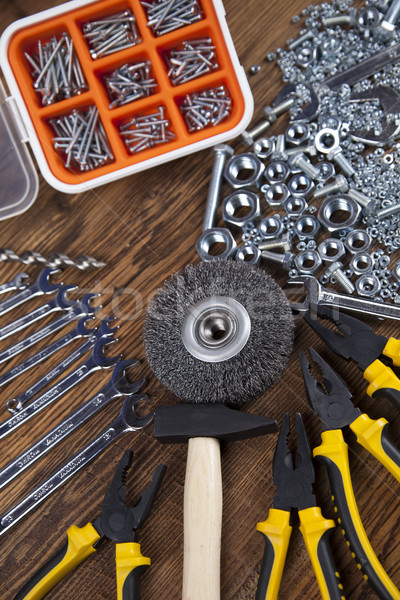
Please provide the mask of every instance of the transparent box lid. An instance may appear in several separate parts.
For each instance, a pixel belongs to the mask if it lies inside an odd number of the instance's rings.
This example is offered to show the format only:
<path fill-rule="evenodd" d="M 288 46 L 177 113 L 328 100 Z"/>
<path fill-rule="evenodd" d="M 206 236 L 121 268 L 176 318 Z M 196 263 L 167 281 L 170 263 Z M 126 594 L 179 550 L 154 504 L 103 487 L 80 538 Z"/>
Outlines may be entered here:
<path fill-rule="evenodd" d="M 16 106 L 13 110 L 12 99 L 7 97 L 4 87 L 0 80 L 0 220 L 21 214 L 31 206 L 36 198 L 39 184 L 37 172 L 23 135 L 17 123 Z"/>

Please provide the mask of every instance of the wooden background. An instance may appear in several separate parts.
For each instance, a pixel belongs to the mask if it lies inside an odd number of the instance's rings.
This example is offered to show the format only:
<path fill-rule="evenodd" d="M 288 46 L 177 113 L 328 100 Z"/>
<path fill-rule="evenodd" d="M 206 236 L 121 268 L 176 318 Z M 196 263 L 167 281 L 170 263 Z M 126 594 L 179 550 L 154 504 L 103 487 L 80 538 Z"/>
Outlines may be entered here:
<path fill-rule="evenodd" d="M 97 272 L 83 273 L 68 269 L 62 279 L 88 290 L 103 291 L 104 314 L 118 313 L 120 326 L 118 350 L 128 357 L 143 358 L 141 332 L 146 300 L 170 273 L 197 259 L 194 246 L 200 231 L 212 162 L 211 151 L 205 151 L 86 193 L 70 197 L 54 191 L 41 179 L 39 196 L 32 208 L 22 216 L 0 223 L 0 245 L 19 251 L 29 249 L 43 252 L 62 251 L 73 257 L 85 252 L 106 261 L 109 266 Z M 141 531 L 142 552 L 151 557 L 153 564 L 142 579 L 142 599 L 180 599 L 182 567 L 182 508 L 186 445 L 162 446 L 153 439 L 151 426 L 139 434 L 128 434 L 117 442 L 0 539 L 0 598 L 11 600 L 25 581 L 64 543 L 66 529 L 72 524 L 83 525 L 96 517 L 113 471 L 125 448 L 134 449 L 136 457 L 129 481 L 128 501 L 133 502 L 161 460 L 170 467 L 152 516 Z M 265 519 L 274 495 L 271 464 L 277 437 L 275 435 L 223 445 L 224 509 L 222 551 L 222 600 L 246 600 L 254 597 L 263 549 L 262 538 L 255 531 L 256 522 Z M 291 24 L 291 17 L 307 5 L 305 0 L 279 1 L 253 0 L 250 4 L 237 0 L 225 0 L 227 17 L 240 59 L 247 71 L 254 62 L 262 65 L 261 71 L 250 79 L 256 102 L 255 117 L 260 118 L 262 107 L 271 102 L 281 86 L 278 68 L 263 61 L 266 54 L 297 34 L 298 26 Z M 312 344 L 347 380 L 358 404 L 374 418 L 384 416 L 391 421 L 394 439 L 400 444 L 400 416 L 388 402 L 373 403 L 365 394 L 366 385 L 358 369 L 329 352 L 301 319 L 296 325 L 296 340 L 293 355 L 283 376 L 261 399 L 246 406 L 247 410 L 281 419 L 285 411 L 302 412 L 312 445 L 320 443 L 320 425 L 306 404 L 298 360 L 298 352 Z M 400 514 L 398 484 L 348 435 L 353 481 L 362 518 L 374 549 L 395 583 L 400 587 Z M 118 399 L 0 494 L 0 510 L 2 514 L 114 420 L 122 403 Z M 114 548 L 110 541 L 47 595 L 52 600 L 79 598 L 83 600 L 116 598 Z M 1 442 L 0 467 L 6 465 L 106 382 L 108 373 L 97 373 L 53 407 Z M 299 530 L 294 530 L 279 598 L 287 600 L 320 598 L 318 588 Z M 342 534 L 337 529 L 332 537 L 335 558 L 342 577 L 346 596 L 349 600 L 376 598 L 351 557 Z M 0 30 L 15 20 L 59 3 L 55 0 L 0 0 Z M 151 404 L 175 401 L 152 376 L 144 360 L 132 373 L 132 378 L 146 377 Z M 60 353 L 44 366 L 1 391 L 3 402 L 21 392 L 60 359 Z M 334 516 L 326 474 L 318 465 L 316 495 L 326 517 Z M 377 332 L 398 335 L 398 323 L 371 321 Z M 18 271 L 17 265 L 3 265 L 0 280 L 5 282 Z M 273 273 L 283 285 L 284 279 L 279 272 Z M 29 273 L 36 274 L 39 269 L 28 267 Z M 2 421 L 9 414 L 2 408 Z"/>

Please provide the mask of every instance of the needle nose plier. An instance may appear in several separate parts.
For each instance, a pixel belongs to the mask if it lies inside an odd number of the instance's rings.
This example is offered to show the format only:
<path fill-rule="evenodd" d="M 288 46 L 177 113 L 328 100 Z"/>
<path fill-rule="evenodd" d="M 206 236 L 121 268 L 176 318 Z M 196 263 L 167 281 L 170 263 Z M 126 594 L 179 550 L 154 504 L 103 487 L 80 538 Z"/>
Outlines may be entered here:
<path fill-rule="evenodd" d="M 359 515 L 352 484 L 348 456 L 348 447 L 343 437 L 342 428 L 348 426 L 356 433 L 358 443 L 365 447 L 386 467 L 399 479 L 400 453 L 381 430 L 375 426 L 377 422 L 370 419 L 357 408 L 353 406 L 351 393 L 342 379 L 313 349 L 309 349 L 310 356 L 322 375 L 323 384 L 319 383 L 310 371 L 312 367 L 304 353 L 299 354 L 307 398 L 313 410 L 321 419 L 324 429 L 321 434 L 322 444 L 313 450 L 313 455 L 326 466 L 334 500 L 340 519 L 340 525 L 361 570 L 380 598 L 384 600 L 400 600 L 400 592 L 389 577 L 373 551 Z"/>
<path fill-rule="evenodd" d="M 334 564 L 329 544 L 329 536 L 335 525 L 334 521 L 325 519 L 316 503 L 313 488 L 315 477 L 310 448 L 301 415 L 296 413 L 295 421 L 298 440 L 298 448 L 294 460 L 288 446 L 288 438 L 290 431 L 289 415 L 285 414 L 280 431 L 273 462 L 273 476 L 276 487 L 276 494 L 267 519 L 257 524 L 257 530 L 264 536 L 265 548 L 255 600 L 273 600 L 277 598 L 292 530 L 290 523 L 293 509 L 297 509 L 300 522 L 300 528 L 317 580 L 323 600 L 344 600 L 343 588 Z"/>
<path fill-rule="evenodd" d="M 104 540 L 109 539 L 116 542 L 116 571 L 118 600 L 140 600 L 140 575 L 150 566 L 150 559 L 141 555 L 140 544 L 134 542 L 136 530 L 141 526 L 149 515 L 167 467 L 161 463 L 155 471 L 151 482 L 134 507 L 126 507 L 125 500 L 127 491 L 126 482 L 127 473 L 132 463 L 133 453 L 127 449 L 118 465 L 113 478 L 105 495 L 101 515 L 92 522 L 81 528 L 74 525 L 67 530 L 68 540 L 63 549 L 38 571 L 17 595 L 14 600 L 40 600 L 65 576 L 91 555 Z"/>
<path fill-rule="evenodd" d="M 305 315 L 306 321 L 332 351 L 344 358 L 354 360 L 363 372 L 363 376 L 369 383 L 367 394 L 373 398 L 387 397 L 396 408 L 400 411 L 400 381 L 391 368 L 378 359 L 383 355 L 390 359 L 394 366 L 400 366 L 400 340 L 393 337 L 388 338 L 382 335 L 375 334 L 370 327 L 358 319 L 327 307 L 318 307 L 317 314 L 322 317 L 327 318 L 337 326 L 339 332 L 335 331 L 324 326 L 316 319 L 314 314 Z"/>

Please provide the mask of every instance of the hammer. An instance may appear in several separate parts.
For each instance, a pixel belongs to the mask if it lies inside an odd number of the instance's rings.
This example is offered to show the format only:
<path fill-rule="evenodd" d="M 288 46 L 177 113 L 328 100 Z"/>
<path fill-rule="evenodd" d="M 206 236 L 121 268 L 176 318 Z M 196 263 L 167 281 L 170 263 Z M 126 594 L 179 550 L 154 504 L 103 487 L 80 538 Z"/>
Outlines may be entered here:
<path fill-rule="evenodd" d="M 220 566 L 222 515 L 222 478 L 221 473 L 220 440 L 233 441 L 276 432 L 278 428 L 276 420 L 231 409 L 222 404 L 197 404 L 161 406 L 156 408 L 154 422 L 154 436 L 162 443 L 180 443 L 188 441 L 188 451 L 184 495 L 184 555 L 182 600 L 220 600 Z"/>

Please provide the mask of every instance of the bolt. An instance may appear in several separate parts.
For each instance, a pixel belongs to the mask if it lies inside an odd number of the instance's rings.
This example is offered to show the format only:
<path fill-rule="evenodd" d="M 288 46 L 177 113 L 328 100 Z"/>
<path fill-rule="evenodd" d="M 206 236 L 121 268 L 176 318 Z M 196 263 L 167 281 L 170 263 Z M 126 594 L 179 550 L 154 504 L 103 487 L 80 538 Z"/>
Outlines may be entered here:
<path fill-rule="evenodd" d="M 304 34 L 293 41 L 288 45 L 289 49 L 289 50 L 293 50 L 303 43 L 303 42 L 316 37 L 319 33 L 317 29 L 316 28 L 312 28 L 309 30 Z"/>
<path fill-rule="evenodd" d="M 330 150 L 327 154 L 328 160 L 331 160 L 337 164 L 343 171 L 346 175 L 350 177 L 354 175 L 355 171 L 349 160 L 344 156 L 341 146 L 336 146 Z"/>
<path fill-rule="evenodd" d="M 392 215 L 400 213 L 400 202 L 398 203 L 397 203 L 377 211 L 376 216 L 378 219 L 382 219 L 388 216 L 392 216 Z"/>
<path fill-rule="evenodd" d="M 265 240 L 258 244 L 258 248 L 263 251 L 275 249 L 282 249 L 286 253 L 290 251 L 292 247 L 292 243 L 291 238 L 287 232 L 282 237 L 275 239 Z"/>
<path fill-rule="evenodd" d="M 308 154 L 311 156 L 316 156 L 317 152 L 316 148 L 314 144 L 310 144 L 308 145 L 300 146 L 296 146 L 292 148 L 288 148 L 284 151 L 287 155 L 289 157 L 300 152 L 304 154 Z"/>
<path fill-rule="evenodd" d="M 359 204 L 363 207 L 365 214 L 369 214 L 376 211 L 379 205 L 379 201 L 376 199 L 372 199 L 357 190 L 351 187 L 348 191 L 348 195 Z"/>
<path fill-rule="evenodd" d="M 281 264 L 283 269 L 288 270 L 292 267 L 295 254 L 288 252 L 286 252 L 283 254 L 267 251 L 263 251 L 261 254 L 262 258 L 266 259 L 266 260 Z"/>
<path fill-rule="evenodd" d="M 288 165 L 291 169 L 296 168 L 300 169 L 307 175 L 312 179 L 317 179 L 319 176 L 319 172 L 317 168 L 312 165 L 303 153 L 299 152 L 290 157 L 288 161 Z"/>
<path fill-rule="evenodd" d="M 221 144 L 216 146 L 213 148 L 214 156 L 214 161 L 208 193 L 205 214 L 203 222 L 203 231 L 213 228 L 217 209 L 225 163 L 228 157 L 232 156 L 234 151 L 229 145 Z"/>
<path fill-rule="evenodd" d="M 348 182 L 346 178 L 342 175 L 337 175 L 332 182 L 324 186 L 322 186 L 315 190 L 314 195 L 316 199 L 332 194 L 341 193 L 346 193 L 348 189 Z"/>
<path fill-rule="evenodd" d="M 270 157 L 270 161 L 286 161 L 288 157 L 286 153 L 286 139 L 284 134 L 280 134 L 276 137 L 275 144 L 275 148 Z"/>
<path fill-rule="evenodd" d="M 289 96 L 277 105 L 272 107 L 265 107 L 263 112 L 266 118 L 249 131 L 243 132 L 241 136 L 243 142 L 248 146 L 254 144 L 255 140 L 267 131 L 273 122 L 284 112 L 290 109 L 293 105 L 295 101 L 295 97 Z"/>
<path fill-rule="evenodd" d="M 393 0 L 381 23 L 381 28 L 390 33 L 394 32 L 395 25 L 400 15 L 400 0 Z"/>
<path fill-rule="evenodd" d="M 352 294 L 355 290 L 355 286 L 353 284 L 343 271 L 342 269 L 343 265 L 342 263 L 337 261 L 333 263 L 326 269 L 325 274 L 329 279 L 334 275 L 336 279 L 341 286 L 348 294 Z"/>

